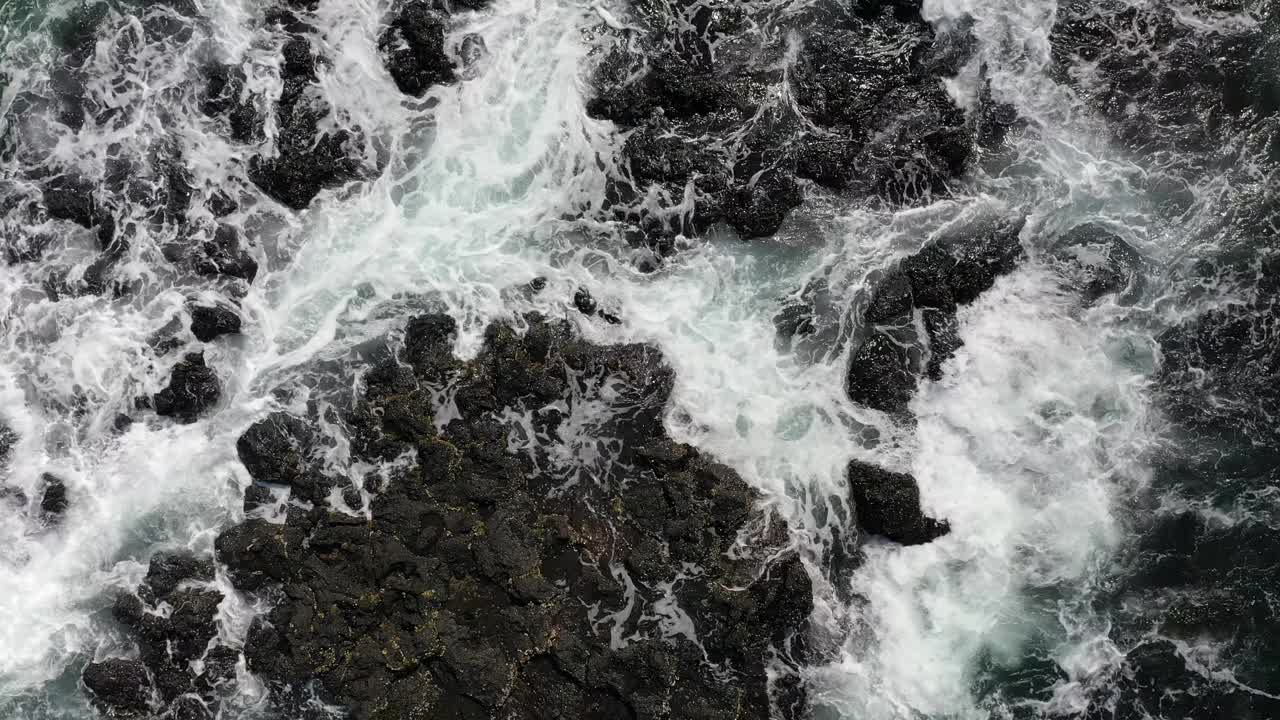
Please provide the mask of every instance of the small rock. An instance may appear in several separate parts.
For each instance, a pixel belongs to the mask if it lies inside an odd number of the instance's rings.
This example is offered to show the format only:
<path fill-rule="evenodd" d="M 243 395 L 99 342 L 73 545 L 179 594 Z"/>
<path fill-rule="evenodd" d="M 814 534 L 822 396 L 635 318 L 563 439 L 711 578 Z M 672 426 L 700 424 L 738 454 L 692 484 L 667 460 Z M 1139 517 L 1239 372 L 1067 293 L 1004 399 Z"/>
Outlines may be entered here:
<path fill-rule="evenodd" d="M 919 488 L 915 479 L 909 474 L 891 472 L 863 462 L 852 461 L 848 468 L 848 478 L 859 526 L 865 533 L 881 536 L 903 545 L 915 545 L 928 543 L 950 532 L 949 523 L 926 516 L 921 509 Z"/>
<path fill-rule="evenodd" d="M 205 364 L 203 353 L 189 353 L 173 369 L 169 385 L 163 390 L 153 396 L 153 406 L 158 416 L 173 417 L 183 424 L 196 422 L 199 415 L 215 405 L 221 397 L 221 385 L 215 372 Z"/>
<path fill-rule="evenodd" d="M 301 480 L 310 468 L 310 454 L 316 442 L 314 434 L 306 423 L 297 417 L 281 412 L 276 412 L 250 426 L 238 439 L 236 445 L 238 457 L 254 479 L 259 482 L 291 485 Z"/>
<path fill-rule="evenodd" d="M 142 718 L 148 714 L 152 693 L 152 686 L 145 667 L 140 661 L 116 658 L 101 662 L 91 663 L 85 668 L 82 677 L 85 686 L 90 690 L 95 706 L 108 717 L 123 718 Z"/>
<path fill-rule="evenodd" d="M 239 334 L 241 330 L 241 318 L 237 313 L 229 308 L 219 305 L 210 306 L 198 305 L 191 308 L 191 331 L 200 342 L 208 342 L 222 335 L 231 334 Z"/>
<path fill-rule="evenodd" d="M 56 521 L 64 514 L 69 505 L 67 489 L 63 480 L 49 473 L 43 473 L 42 478 L 43 486 L 40 505 L 44 517 L 49 521 Z"/>

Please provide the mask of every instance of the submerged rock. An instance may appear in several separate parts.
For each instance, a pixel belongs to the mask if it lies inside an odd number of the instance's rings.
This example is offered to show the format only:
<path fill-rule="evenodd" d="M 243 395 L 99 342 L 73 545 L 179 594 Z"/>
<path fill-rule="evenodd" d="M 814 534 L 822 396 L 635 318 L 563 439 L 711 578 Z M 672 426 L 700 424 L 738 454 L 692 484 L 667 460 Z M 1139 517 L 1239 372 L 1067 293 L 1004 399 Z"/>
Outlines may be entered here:
<path fill-rule="evenodd" d="M 924 514 L 920 505 L 920 492 L 915 478 L 908 474 L 891 472 L 860 461 L 851 461 L 847 474 L 859 527 L 868 534 L 882 536 L 901 545 L 916 545 L 928 543 L 948 533 L 951 527 L 947 521 L 935 519 Z"/>
<path fill-rule="evenodd" d="M 192 253 L 189 258 L 194 271 L 203 276 L 223 276 L 242 279 L 252 284 L 258 272 L 258 263 L 244 246 L 240 231 L 232 225 L 219 225 L 214 231 L 211 239 L 201 244 L 199 248 Z"/>
<path fill-rule="evenodd" d="M 268 681 L 281 713 L 296 712 L 303 682 L 315 680 L 323 697 L 344 705 L 355 718 L 461 717 L 488 718 L 658 718 L 670 716 L 769 719 L 768 648 L 803 630 L 813 602 L 807 573 L 797 558 L 784 554 L 765 575 L 757 572 L 786 542 L 779 529 L 755 539 L 746 558 L 730 559 L 725 553 L 758 517 L 755 492 L 733 471 L 666 437 L 661 420 L 674 377 L 656 350 L 644 345 L 596 346 L 574 337 L 570 324 L 528 315 L 523 335 L 504 325 L 490 326 L 478 358 L 464 363 L 451 356 L 456 326 L 447 315 L 416 318 L 406 330 L 403 362 L 374 366 L 347 420 L 353 452 L 366 459 L 413 457 L 410 466 L 360 483 L 372 496 L 368 518 L 340 513 L 321 501 L 313 511 L 292 510 L 283 525 L 252 519 L 225 531 L 215 545 L 233 583 L 244 591 L 281 593 L 275 609 L 252 625 L 244 648 L 250 669 Z M 255 479 L 288 484 L 308 475 L 306 419 L 274 415 L 246 431 L 238 446 Z M 578 401 L 600 409 L 591 441 L 607 452 L 597 460 L 564 455 L 563 419 Z M 438 430 L 430 389 L 451 382 L 456 413 Z M 677 602 L 700 646 L 655 611 Z M 805 703 L 790 703 L 784 717 L 799 717 Z M 708 662 L 725 664 L 731 675 L 713 673 Z"/>
<path fill-rule="evenodd" d="M 1108 295 L 1116 295 L 1120 301 L 1130 300 L 1141 288 L 1143 260 L 1137 250 L 1113 233 L 1096 224 L 1084 224 L 1071 229 L 1055 245 L 1053 252 L 1067 281 L 1079 288 L 1085 303 L 1092 303 Z"/>
<path fill-rule="evenodd" d="M 173 369 L 168 386 L 152 397 L 152 406 L 158 415 L 173 417 L 182 423 L 194 423 L 202 413 L 215 405 L 221 396 L 221 384 L 214 370 L 206 365 L 203 353 L 189 353 Z"/>
<path fill-rule="evenodd" d="M 82 679 L 89 691 L 95 707 L 108 718 L 144 718 L 150 715 L 150 703 L 152 695 L 151 682 L 145 667 L 140 661 L 117 658 L 88 664 L 83 672 Z"/>
<path fill-rule="evenodd" d="M 262 139 L 264 122 L 255 104 L 254 98 L 246 93 L 247 78 L 242 67 L 220 64 L 213 64 L 204 69 L 207 85 L 200 106 L 202 112 L 211 117 L 224 117 L 231 138 L 242 143 L 254 142 Z"/>

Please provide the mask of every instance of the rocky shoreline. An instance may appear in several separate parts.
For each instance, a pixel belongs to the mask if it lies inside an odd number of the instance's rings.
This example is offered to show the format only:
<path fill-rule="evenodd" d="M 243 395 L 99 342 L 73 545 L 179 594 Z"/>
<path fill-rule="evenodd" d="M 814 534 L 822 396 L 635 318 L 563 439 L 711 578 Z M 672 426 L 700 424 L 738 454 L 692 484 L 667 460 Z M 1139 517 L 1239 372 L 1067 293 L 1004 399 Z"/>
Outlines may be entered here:
<path fill-rule="evenodd" d="M 363 371 L 363 393 L 344 420 L 357 458 L 375 467 L 403 457 L 388 476 L 330 477 L 318 462 L 323 443 L 310 420 L 276 413 L 248 429 L 236 447 L 257 482 L 245 495 L 250 517 L 217 538 L 217 555 L 235 589 L 274 600 L 274 610 L 254 623 L 241 650 L 217 644 L 214 617 L 221 595 L 209 587 L 214 568 L 208 560 L 162 554 L 154 557 L 144 585 L 117 603 L 114 616 L 135 632 L 143 651 L 138 661 L 111 660 L 89 666 L 84 679 L 98 706 L 114 716 L 201 717 L 243 652 L 248 668 L 268 683 L 279 713 L 305 717 L 313 694 L 347 708 L 352 718 L 667 718 L 803 718 L 804 694 L 786 669 L 805 660 L 805 628 L 812 605 L 809 577 L 781 521 L 758 508 L 759 496 L 734 471 L 667 437 L 661 422 L 675 378 L 656 349 L 644 345 L 596 346 L 577 338 L 568 323 L 529 316 L 521 334 L 505 324 L 490 327 L 480 356 L 466 364 L 453 357 L 454 321 L 442 314 L 411 320 L 396 352 Z M 567 453 L 577 441 L 611 449 L 605 463 L 588 467 Z M 260 512 L 263 488 L 287 489 L 287 505 L 269 520 Z M 594 432 L 584 437 L 574 425 L 590 407 Z M 447 387 L 457 415 L 432 403 Z"/>
<path fill-rule="evenodd" d="M 492 325 L 475 360 L 454 357 L 455 321 L 442 313 L 417 316 L 349 379 L 360 387 L 339 418 L 272 413 L 246 430 L 236 448 L 254 483 L 244 492 L 246 519 L 220 533 L 214 558 L 158 552 L 140 586 L 117 599 L 112 614 L 137 642 L 138 656 L 90 663 L 81 678 L 92 703 L 107 717 L 209 720 L 246 670 L 265 682 L 273 710 L 284 717 L 321 718 L 332 703 L 356 718 L 797 719 L 811 708 L 797 669 L 821 657 L 808 625 L 813 606 L 810 572 L 784 524 L 734 470 L 668 436 L 663 424 L 675 377 L 658 349 L 647 345 L 592 345 L 564 321 L 531 315 Z M 822 0 L 802 8 L 632 0 L 627 25 L 606 31 L 587 112 L 624 133 L 604 215 L 633 246 L 647 250 L 639 269 L 652 272 L 677 251 L 677 239 L 727 229 L 745 241 L 768 242 L 812 193 L 898 209 L 942 199 L 977 161 L 999 147 L 1018 119 L 983 96 L 973 108 L 958 107 L 943 83 L 971 60 L 973 40 L 964 29 L 941 33 L 922 18 L 918 0 Z M 92 260 L 51 274 L 44 287 L 51 300 L 89 294 L 127 298 L 134 285 L 120 267 L 140 222 L 165 239 L 166 270 L 180 287 L 217 287 L 224 298 L 189 302 L 178 329 L 158 329 L 151 358 L 170 375 L 162 391 L 137 398 L 132 410 L 195 423 L 217 406 L 224 385 L 199 348 L 242 331 L 238 299 L 267 259 L 259 243 L 230 219 L 265 195 L 284 212 L 304 211 L 325 193 L 383 173 L 386 153 L 367 127 L 330 127 L 318 75 L 326 60 L 313 39 L 315 2 L 273 5 L 262 18 L 280 37 L 278 98 L 255 94 L 240 59 L 206 64 L 198 99 L 200 111 L 245 157 L 244 187 L 194 188 L 176 144 L 159 143 L 144 156 L 116 159 L 99 179 L 34 169 L 26 179 L 36 191 L 13 211 L 93 234 Z M 1156 33 L 1183 50 L 1158 77 L 1108 50 L 1108 23 L 1134 22 L 1133 11 L 1108 2 L 1100 14 L 1068 1 L 1053 40 L 1055 71 L 1112 124 L 1119 145 L 1149 153 L 1204 148 L 1211 133 L 1240 131 L 1240 117 L 1276 113 L 1274 85 L 1247 62 L 1257 35 L 1189 51 L 1172 14 L 1156 13 Z M 859 307 L 837 309 L 853 326 L 845 389 L 852 402 L 909 422 L 911 397 L 960 348 L 956 313 L 1023 261 L 1022 217 L 998 217 L 932 243 L 885 271 Z M 391 78 L 407 99 L 461 79 L 483 48 L 474 37 L 450 46 L 452 14 L 484 9 L 485 3 L 409 0 L 385 18 L 375 43 Z M 947 520 L 924 515 L 914 477 L 854 461 L 847 471 L 858 534 L 911 546 L 947 534 Z M 80 7 L 54 29 L 61 60 L 53 96 L 15 99 L 29 108 L 49 107 L 70 130 L 120 121 L 121 110 L 96 104 L 85 83 L 105 5 Z M 1233 331 L 1252 331 L 1275 288 L 1264 299 L 1162 338 L 1171 359 L 1164 376 L 1194 372 L 1206 355 L 1231 383 L 1274 357 L 1260 345 L 1238 367 L 1218 353 Z M 1064 235 L 1061 259 L 1088 302 L 1133 290 L 1139 258 L 1106 229 L 1085 227 Z M 239 644 L 220 635 L 217 619 L 225 585 L 271 606 Z M 177 1 L 138 11 L 149 35 L 189 33 L 199 14 L 191 3 Z M 340 425 L 365 476 L 334 475 L 321 460 L 333 440 L 320 426 Z M 783 344 L 814 330 L 813 287 L 776 318 Z M 5 493 L 51 525 L 70 502 L 60 480 L 48 476 L 38 504 Z M 47 251 L 47 238 L 31 236 L 5 244 L 9 264 L 35 262 Z M 1203 64 L 1216 91 L 1176 95 L 1161 89 Z M 1067 72 L 1077 57 L 1097 59 L 1108 82 L 1087 82 Z M 583 290 L 571 302 L 584 315 L 619 324 Z M 121 211 L 141 196 L 154 211 L 144 220 Z M 1075 261 L 1085 247 L 1106 259 L 1088 267 Z M 1148 653 L 1156 673 L 1171 653 L 1162 647 Z M 272 147 L 262 145 L 268 121 L 278 129 Z M 1186 204 L 1188 192 L 1174 188 L 1168 202 Z M 7 135 L 2 149 L 22 157 Z"/>

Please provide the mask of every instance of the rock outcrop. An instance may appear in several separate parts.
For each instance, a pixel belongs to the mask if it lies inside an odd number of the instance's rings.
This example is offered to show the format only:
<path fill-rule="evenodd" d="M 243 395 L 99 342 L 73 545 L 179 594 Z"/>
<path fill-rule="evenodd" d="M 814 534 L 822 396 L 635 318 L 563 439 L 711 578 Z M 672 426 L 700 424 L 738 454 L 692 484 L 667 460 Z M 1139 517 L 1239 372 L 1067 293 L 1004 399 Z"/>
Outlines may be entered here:
<path fill-rule="evenodd" d="M 108 717 L 158 717 L 206 720 L 213 717 L 199 697 L 210 695 L 233 680 L 241 651 L 216 643 L 218 607 L 224 596 L 212 586 L 214 567 L 212 561 L 184 552 L 159 552 L 151 560 L 147 574 L 135 592 L 119 596 L 112 610 L 116 620 L 133 632 L 140 651 L 138 660 L 115 659 L 86 668 L 83 679 Z"/>
<path fill-rule="evenodd" d="M 294 210 L 305 210 L 321 190 L 336 187 L 374 173 L 364 161 L 364 137 L 358 129 L 321 130 L 320 123 L 330 112 L 330 106 L 319 91 L 317 71 L 319 61 L 310 41 L 304 34 L 294 34 L 283 46 L 281 71 L 283 90 L 275 108 L 277 131 L 274 153 L 254 155 L 249 161 L 248 176 L 261 190 L 282 204 Z"/>
<path fill-rule="evenodd" d="M 631 8 L 638 25 L 606 55 L 595 77 L 596 93 L 587 108 L 596 117 L 610 119 L 629 132 L 621 153 L 626 175 L 608 190 L 615 216 L 629 223 L 660 254 L 670 253 L 672 236 L 699 234 L 720 222 L 733 228 L 744 239 L 774 235 L 789 212 L 803 201 L 805 180 L 854 197 L 877 197 L 896 204 L 945 195 L 949 184 L 964 172 L 976 146 L 975 127 L 945 93 L 940 80 L 957 72 L 967 54 L 967 37 L 939 37 L 920 16 L 918 4 L 819 3 L 796 13 L 781 13 L 769 6 L 699 7 L 687 2 L 664 4 L 637 2 Z"/>
<path fill-rule="evenodd" d="M 151 682 L 144 665 L 140 661 L 115 658 L 99 662 L 90 663 L 83 672 L 82 679 L 96 708 L 107 718 L 142 719 L 150 714 L 152 695 Z"/>
<path fill-rule="evenodd" d="M 220 336 L 230 334 L 239 334 L 241 330 L 241 319 L 238 313 L 227 307 L 219 305 L 196 305 L 190 308 L 191 320 L 190 329 L 194 336 L 202 342 L 209 342 Z"/>
<path fill-rule="evenodd" d="M 173 418 L 182 423 L 194 423 L 203 412 L 215 405 L 221 396 L 222 386 L 214 370 L 206 365 L 203 353 L 188 353 L 173 369 L 168 386 L 152 397 L 152 406 L 158 415 Z"/>
<path fill-rule="evenodd" d="M 949 523 L 925 515 L 921 510 L 919 489 L 915 478 L 908 474 L 891 472 L 860 461 L 852 461 L 848 468 L 848 479 L 859 528 L 867 534 L 879 536 L 903 545 L 916 545 L 928 543 L 948 533 L 950 529 Z"/>
<path fill-rule="evenodd" d="M 523 334 L 504 324 L 489 327 L 480 356 L 464 363 L 451 354 L 457 327 L 446 315 L 424 315 L 408 323 L 400 350 L 364 370 L 361 392 L 342 419 L 353 457 L 365 466 L 395 469 L 353 477 L 335 475 L 324 461 L 328 441 L 314 418 L 275 413 L 249 427 L 236 448 L 254 481 L 245 504 L 266 502 L 269 488 L 285 488 L 290 502 L 279 522 L 253 516 L 216 538 L 217 558 L 238 590 L 274 599 L 274 609 L 254 622 L 242 650 L 249 669 L 267 682 L 275 707 L 287 717 L 301 714 L 312 690 L 359 718 L 800 718 L 806 712 L 803 688 L 785 669 L 805 659 L 812 592 L 804 564 L 786 550 L 786 529 L 757 508 L 757 494 L 734 471 L 666 436 L 662 420 L 675 377 L 657 350 L 645 345 L 597 346 L 575 337 L 570 324 L 529 315 Z M 212 571 L 206 560 L 158 554 L 138 592 L 118 601 L 115 615 L 139 637 L 144 665 L 162 703 L 212 698 L 219 678 L 195 674 L 192 667 L 225 667 L 209 657 L 233 652 L 217 645 L 212 618 L 220 597 L 207 583 Z M 163 603 L 174 609 L 166 618 L 150 609 Z M 765 670 L 776 649 L 781 663 Z"/>
<path fill-rule="evenodd" d="M 904 260 L 877 283 L 862 314 L 863 333 L 852 352 L 845 386 L 852 401 L 889 413 L 904 413 L 921 377 L 940 379 L 943 364 L 961 345 L 956 326 L 956 308 L 975 301 L 998 277 L 1011 271 L 1023 254 L 1019 237 L 1022 219 L 996 218 L 944 237 Z"/>

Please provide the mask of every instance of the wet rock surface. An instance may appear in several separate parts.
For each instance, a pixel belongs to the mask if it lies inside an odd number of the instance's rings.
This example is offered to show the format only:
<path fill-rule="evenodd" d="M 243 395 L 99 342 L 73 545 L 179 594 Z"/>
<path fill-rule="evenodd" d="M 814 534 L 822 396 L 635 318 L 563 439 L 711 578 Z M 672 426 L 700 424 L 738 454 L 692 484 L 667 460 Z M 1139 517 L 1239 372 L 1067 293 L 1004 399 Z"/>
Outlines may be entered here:
<path fill-rule="evenodd" d="M 150 713 L 152 687 L 145 666 L 140 661 L 117 658 L 91 663 L 85 668 L 82 679 L 94 705 L 107 718 L 146 718 Z"/>
<path fill-rule="evenodd" d="M 1280 9 L 1273 3 L 1256 3 L 1243 0 L 1199 0 L 1177 5 L 1155 3 L 1138 5 L 1117 1 L 1070 0 L 1061 4 L 1050 40 L 1058 81 L 1077 87 L 1093 107 L 1105 116 L 1116 139 L 1127 149 L 1144 153 L 1176 153 L 1203 157 L 1221 153 L 1221 138 L 1243 132 L 1280 111 L 1280 83 L 1273 69 L 1280 58 L 1280 44 L 1273 42 L 1280 27 Z M 1251 142 L 1242 142 L 1220 157 L 1231 163 L 1234 150 L 1247 150 Z M 1167 167 L 1167 171 L 1180 174 L 1195 167 Z M 1189 158 L 1166 155 L 1173 166 Z"/>
<path fill-rule="evenodd" d="M 421 97 L 432 86 L 451 83 L 456 79 L 454 64 L 445 48 L 445 33 L 447 29 L 447 17 L 438 11 L 434 3 L 423 0 L 416 0 L 406 3 L 392 15 L 386 29 L 378 38 L 378 49 L 398 88 L 406 94 Z"/>
<path fill-rule="evenodd" d="M 70 505 L 70 501 L 66 484 L 61 478 L 49 473 L 44 473 L 41 477 L 40 502 L 41 518 L 48 523 L 57 522 L 65 513 Z"/>
<path fill-rule="evenodd" d="M 314 680 L 322 696 L 348 707 L 355 718 L 696 718 L 770 718 L 770 694 L 764 666 L 771 648 L 794 635 L 800 648 L 813 598 L 806 570 L 794 555 L 764 560 L 786 543 L 784 528 L 762 524 L 756 493 L 729 469 L 666 436 L 661 422 L 674 377 L 656 350 L 645 345 L 595 346 L 575 337 L 568 324 L 528 315 L 523 336 L 503 324 L 490 327 L 478 358 L 463 363 L 451 355 L 456 326 L 448 316 L 427 314 L 407 326 L 402 352 L 368 368 L 361 396 L 346 417 L 353 453 L 369 462 L 412 458 L 389 473 L 350 478 L 326 475 L 307 419 L 276 413 L 247 430 L 237 448 L 256 482 L 283 485 L 315 507 L 293 506 L 280 524 L 252 518 L 218 537 L 217 553 L 238 588 L 279 598 L 275 609 L 253 623 L 244 650 L 250 669 L 268 682 L 281 712 L 300 713 L 304 684 Z M 571 422 L 579 403 L 604 403 L 587 436 Z M 431 401 L 446 387 L 457 411 L 446 415 Z M 797 718 L 805 703 L 792 689 L 782 715 Z M 742 531 L 753 537 L 742 557 L 726 555 Z M 327 501 L 336 491 L 356 514 L 343 513 Z"/>
<path fill-rule="evenodd" d="M 949 523 L 925 515 L 921 510 L 919 489 L 916 479 L 908 474 L 891 472 L 860 461 L 854 461 L 849 464 L 847 474 L 859 527 L 868 534 L 880 536 L 903 545 L 916 545 L 928 543 L 950 532 Z"/>
<path fill-rule="evenodd" d="M 217 643 L 218 629 L 216 619 L 223 594 L 212 587 L 215 569 L 211 560 L 183 552 L 159 552 L 152 558 L 145 579 L 133 592 L 119 595 L 111 612 L 116 620 L 131 631 L 139 649 L 139 661 L 111 660 L 118 665 L 129 662 L 130 678 L 142 678 L 145 695 L 132 698 L 147 710 L 144 717 L 209 717 L 202 702 L 191 703 L 198 696 L 215 694 L 235 678 L 235 664 L 240 660 L 240 651 Z M 122 689 L 140 686 L 121 681 Z M 90 680 L 90 667 L 85 672 L 86 686 Z"/>
<path fill-rule="evenodd" d="M 194 423 L 201 414 L 215 405 L 221 397 L 222 386 L 215 371 L 206 365 L 203 353 L 189 353 L 173 368 L 168 386 L 152 397 L 152 406 L 158 415 L 173 418 L 182 423 Z"/>
<path fill-rule="evenodd" d="M 861 320 L 865 335 L 854 345 L 846 381 L 846 390 L 853 401 L 883 412 L 904 413 L 922 376 L 940 380 L 943 364 L 962 345 L 956 329 L 956 307 L 973 302 L 1001 276 L 1013 270 L 1023 253 L 1019 237 L 1023 223 L 1022 219 L 996 218 L 983 221 L 942 238 L 900 262 L 874 288 Z"/>
<path fill-rule="evenodd" d="M 317 69 L 320 61 L 309 39 L 301 34 L 295 34 L 283 45 L 281 74 L 284 88 L 274 110 L 278 127 L 274 153 L 254 155 L 249 161 L 248 176 L 261 190 L 293 211 L 306 209 L 321 190 L 336 187 L 375 173 L 364 160 L 365 139 L 358 128 L 321 129 L 321 121 L 331 113 L 331 107 L 319 91 Z"/>
<path fill-rule="evenodd" d="M 776 8 L 635 2 L 630 7 L 638 23 L 606 56 L 595 78 L 596 93 L 587 110 L 631 132 L 620 154 L 627 176 L 609 190 L 616 216 L 634 225 L 650 245 L 660 248 L 674 235 L 702 233 L 721 222 L 746 239 L 776 233 L 788 213 L 803 201 L 805 180 L 854 197 L 876 197 L 896 204 L 945 195 L 949 183 L 963 173 L 975 150 L 975 129 L 942 88 L 941 78 L 954 74 L 967 55 L 967 37 L 938 37 L 913 5 L 819 3 L 799 13 L 776 13 Z"/>
<path fill-rule="evenodd" d="M 190 308 L 191 318 L 190 328 L 194 336 L 202 342 L 209 342 L 220 336 L 231 334 L 239 334 L 241 330 L 241 319 L 238 313 L 231 309 L 220 305 L 197 305 Z"/>

